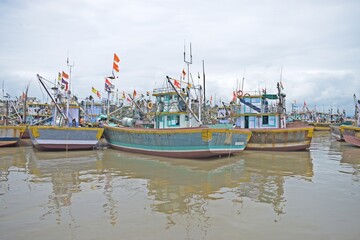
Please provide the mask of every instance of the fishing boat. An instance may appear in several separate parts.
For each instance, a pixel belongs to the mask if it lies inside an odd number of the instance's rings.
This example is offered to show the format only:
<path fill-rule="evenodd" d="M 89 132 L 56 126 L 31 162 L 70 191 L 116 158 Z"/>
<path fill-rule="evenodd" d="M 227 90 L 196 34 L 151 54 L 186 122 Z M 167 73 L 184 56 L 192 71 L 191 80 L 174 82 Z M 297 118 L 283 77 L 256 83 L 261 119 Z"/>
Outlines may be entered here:
<path fill-rule="evenodd" d="M 44 83 L 45 79 L 39 75 L 37 75 L 39 81 L 51 98 L 53 104 L 53 118 L 51 126 L 29 126 L 29 132 L 30 138 L 34 147 L 40 150 L 58 151 L 77 150 L 87 150 L 96 148 L 103 133 L 104 129 L 95 127 L 78 127 L 80 112 L 80 108 L 76 106 L 70 106 L 70 93 L 68 92 L 65 101 L 67 103 L 59 103 L 58 100 L 61 99 L 61 94 L 57 88 L 53 87 L 54 93 L 57 97 L 55 100 Z M 68 120 L 72 118 L 72 122 Z"/>
<path fill-rule="evenodd" d="M 248 92 L 244 93 L 240 90 L 236 92 L 234 100 L 239 102 L 232 105 L 231 119 L 232 117 L 236 128 L 249 129 L 252 131 L 252 135 L 246 147 L 247 150 L 287 151 L 305 150 L 309 148 L 315 127 L 311 126 L 287 127 L 286 122 L 285 95 L 282 91 L 282 84 L 278 82 L 277 84 L 278 94 L 269 94 L 265 91 L 252 93 Z"/>
<path fill-rule="evenodd" d="M 109 144 L 113 148 L 130 152 L 176 158 L 207 158 L 216 156 L 231 155 L 243 151 L 251 135 L 251 131 L 244 129 L 234 129 L 231 124 L 231 128 L 220 128 L 202 125 L 199 115 L 195 114 L 193 110 L 197 106 L 193 102 L 193 109 L 189 106 L 185 98 L 188 94 L 180 91 L 173 85 L 169 77 L 168 82 L 173 87 L 154 89 L 153 94 L 156 98 L 155 104 L 157 108 L 154 114 L 153 122 L 154 120 L 153 128 L 141 127 L 141 125 L 131 126 L 137 122 L 135 119 L 123 118 L 123 126 L 116 126 L 104 125 L 104 136 Z"/>
<path fill-rule="evenodd" d="M 354 93 L 355 113 L 355 120 L 354 125 L 350 126 L 346 125 L 342 125 L 340 126 L 340 130 L 345 142 L 355 146 L 360 147 L 360 100 L 357 99 L 355 94 Z"/>
<path fill-rule="evenodd" d="M 353 126 L 341 125 L 340 128 L 342 134 L 345 142 L 355 146 L 360 147 L 360 127 Z"/>
<path fill-rule="evenodd" d="M 10 95 L 6 92 L 6 101 L 0 101 L 0 147 L 14 146 L 18 144 L 21 138 L 26 130 L 26 125 L 19 125 L 17 109 L 13 106 L 16 102 L 10 99 Z"/>
<path fill-rule="evenodd" d="M 8 125 L 10 126 L 0 126 L 0 147 L 14 146 L 18 144 L 20 140 L 26 129 L 26 126 L 14 126 Z"/>
<path fill-rule="evenodd" d="M 360 127 L 360 117 L 359 113 L 360 105 L 360 99 L 359 101 L 354 93 L 353 99 L 354 97 L 354 101 L 355 109 L 354 119 L 348 119 L 344 121 L 338 123 L 334 123 L 330 125 L 330 131 L 333 138 L 338 141 L 345 141 L 343 133 L 346 132 L 349 136 L 346 138 L 350 141 L 356 134 L 352 131 L 356 131 L 356 127 Z M 349 126 L 352 128 L 342 128 L 343 124 L 345 126 Z M 342 118 L 343 120 L 345 117 L 345 112 Z"/>

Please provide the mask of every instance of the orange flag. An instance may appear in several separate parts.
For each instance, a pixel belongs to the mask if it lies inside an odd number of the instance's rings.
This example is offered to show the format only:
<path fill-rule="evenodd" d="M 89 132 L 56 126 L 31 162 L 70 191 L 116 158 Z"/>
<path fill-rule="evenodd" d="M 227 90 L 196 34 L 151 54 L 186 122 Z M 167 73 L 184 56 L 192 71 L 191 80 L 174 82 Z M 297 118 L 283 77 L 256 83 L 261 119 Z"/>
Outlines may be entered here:
<path fill-rule="evenodd" d="M 133 95 L 133 99 L 135 97 L 137 93 L 135 89 L 134 90 Z"/>
<path fill-rule="evenodd" d="M 116 53 L 114 53 L 114 61 L 117 63 L 119 63 L 120 60 Z"/>
<path fill-rule="evenodd" d="M 69 77 L 69 75 L 63 71 L 62 72 L 62 77 L 66 79 L 70 78 Z"/>
<path fill-rule="evenodd" d="M 114 61 L 113 65 L 113 69 L 117 72 L 119 72 L 119 67 Z"/>

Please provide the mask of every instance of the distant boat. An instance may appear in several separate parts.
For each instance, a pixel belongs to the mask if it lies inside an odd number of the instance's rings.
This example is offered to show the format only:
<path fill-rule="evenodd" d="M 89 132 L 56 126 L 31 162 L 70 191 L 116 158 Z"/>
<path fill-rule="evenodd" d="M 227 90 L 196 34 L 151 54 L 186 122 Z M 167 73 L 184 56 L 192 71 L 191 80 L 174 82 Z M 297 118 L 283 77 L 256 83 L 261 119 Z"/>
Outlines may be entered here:
<path fill-rule="evenodd" d="M 30 138 L 34 147 L 40 150 L 54 150 L 58 151 L 77 150 L 83 150 L 94 149 L 98 144 L 104 130 L 103 128 L 81 127 L 77 127 L 79 120 L 79 107 L 74 107 L 70 108 L 69 99 L 69 95 L 66 99 L 66 114 L 49 92 L 41 76 L 37 75 L 40 82 L 54 103 L 53 116 L 53 121 L 52 126 L 29 126 L 29 132 Z M 54 87 L 56 96 L 60 96 L 60 94 Z M 60 122 L 57 124 L 57 115 L 60 115 Z M 72 122 L 68 121 L 71 115 Z"/>
<path fill-rule="evenodd" d="M 342 125 L 340 126 L 341 132 L 346 143 L 348 143 L 355 146 L 360 147 L 360 127 L 344 125 Z"/>
<path fill-rule="evenodd" d="M 105 125 L 104 136 L 110 146 L 116 149 L 137 153 L 177 158 L 205 158 L 217 156 L 226 156 L 243 151 L 251 135 L 251 131 L 244 129 L 234 129 L 232 124 L 230 128 L 216 128 L 216 126 L 202 126 L 201 121 L 192 109 L 197 109 L 198 104 L 193 103 L 192 108 L 187 104 L 185 98 L 188 94 L 182 91 L 173 85 L 170 78 L 167 79 L 172 88 L 168 88 L 154 89 L 153 94 L 156 98 L 155 104 L 157 107 L 155 114 L 153 128 L 145 127 L 140 125 L 129 127 L 136 122 L 135 119 L 123 118 L 123 126 L 109 126 Z"/>
<path fill-rule="evenodd" d="M 20 140 L 26 129 L 26 126 L 13 126 L 9 125 L 11 126 L 0 126 L 0 147 L 10 146 L 14 146 L 18 144 Z"/>
<path fill-rule="evenodd" d="M 359 146 L 357 144 L 357 139 L 359 139 L 360 135 L 358 130 L 360 127 L 360 116 L 359 112 L 360 108 L 360 99 L 359 101 L 354 93 L 353 99 L 354 97 L 355 111 L 354 119 L 339 123 L 330 125 L 331 130 L 331 134 L 336 140 L 341 141 L 345 141 L 351 144 Z M 346 134 L 346 140 L 344 135 L 344 134 Z"/>
<path fill-rule="evenodd" d="M 280 82 L 277 84 L 278 94 L 267 94 L 266 92 L 250 94 L 237 91 L 236 98 L 240 100 L 240 104 L 234 104 L 230 117 L 234 119 L 235 128 L 249 129 L 252 131 L 252 135 L 246 147 L 246 150 L 286 151 L 292 151 L 305 150 L 309 148 L 313 134 L 314 126 L 286 127 L 286 114 L 284 101 L 286 95 L 282 92 L 282 88 Z"/>

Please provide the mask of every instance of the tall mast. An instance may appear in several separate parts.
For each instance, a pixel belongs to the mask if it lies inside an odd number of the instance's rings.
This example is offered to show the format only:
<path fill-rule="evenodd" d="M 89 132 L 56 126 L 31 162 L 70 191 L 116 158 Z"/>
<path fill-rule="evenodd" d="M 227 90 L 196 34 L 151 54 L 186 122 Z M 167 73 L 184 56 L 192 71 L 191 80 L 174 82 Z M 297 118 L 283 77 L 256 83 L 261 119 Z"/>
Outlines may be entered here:
<path fill-rule="evenodd" d="M 203 88 L 204 102 L 203 117 L 203 122 L 206 122 L 206 92 L 205 75 L 204 64 L 204 60 L 202 61 L 203 73 Z"/>
<path fill-rule="evenodd" d="M 69 64 L 69 57 L 67 57 L 67 65 L 69 69 L 69 86 L 68 90 L 66 94 L 67 98 L 67 102 L 66 115 L 66 119 L 68 119 L 69 115 L 69 110 L 71 90 L 71 85 L 72 71 L 71 71 L 73 66 L 74 68 L 74 62 L 71 66 L 71 64 Z M 66 123 L 69 124 L 69 121 Z"/>
<path fill-rule="evenodd" d="M 192 53 L 191 42 L 190 45 L 190 57 L 188 61 L 186 58 L 186 48 L 184 43 L 184 61 L 187 65 L 187 81 L 188 87 L 187 85 L 188 97 L 188 108 L 190 112 L 191 110 L 191 105 L 190 90 L 189 85 L 190 87 L 190 64 L 192 64 Z M 189 127 L 191 127 L 191 121 L 189 121 Z"/>

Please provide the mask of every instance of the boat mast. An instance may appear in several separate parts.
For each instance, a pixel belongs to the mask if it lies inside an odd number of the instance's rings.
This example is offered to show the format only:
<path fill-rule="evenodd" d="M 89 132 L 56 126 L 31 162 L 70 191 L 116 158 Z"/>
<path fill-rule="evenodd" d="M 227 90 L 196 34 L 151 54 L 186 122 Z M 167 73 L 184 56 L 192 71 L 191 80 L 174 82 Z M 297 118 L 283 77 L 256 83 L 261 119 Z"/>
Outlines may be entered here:
<path fill-rule="evenodd" d="M 68 90 L 66 94 L 67 98 L 67 102 L 66 115 L 66 122 L 67 120 L 66 124 L 68 125 L 69 123 L 68 119 L 69 113 L 70 101 L 71 89 L 71 85 L 72 71 L 71 71 L 73 66 L 74 68 L 74 62 L 71 66 L 71 64 L 69 64 L 69 57 L 67 57 L 67 65 L 69 69 L 69 86 Z"/>
<path fill-rule="evenodd" d="M 43 86 L 47 93 L 50 97 L 52 101 L 53 101 L 55 105 L 57 110 L 61 113 L 62 117 L 66 120 L 64 121 L 68 121 L 68 117 L 66 116 L 65 115 L 58 104 L 57 103 L 53 97 L 49 92 L 43 81 L 44 78 L 42 77 L 38 74 L 37 75 L 38 79 L 40 82 L 42 86 Z"/>
<path fill-rule="evenodd" d="M 30 81 L 27 86 L 26 88 L 25 95 L 24 97 L 23 95 L 23 119 L 22 123 L 24 124 L 26 123 L 26 119 L 27 115 L 26 116 L 27 106 L 27 98 L 29 86 L 31 81 Z"/>
<path fill-rule="evenodd" d="M 190 64 L 192 64 L 192 51 L 191 42 L 190 45 L 190 56 L 189 60 L 186 60 L 186 48 L 184 43 L 184 61 L 187 65 L 187 83 L 188 99 L 188 110 L 191 111 L 191 106 L 190 89 Z M 189 118 L 189 123 L 188 121 L 189 127 L 191 127 L 191 122 Z"/>
<path fill-rule="evenodd" d="M 204 98 L 203 115 L 203 122 L 206 122 L 206 93 L 205 88 L 206 90 L 205 85 L 206 87 L 205 82 L 205 75 L 204 64 L 204 60 L 202 61 L 203 73 L 203 94 Z"/>

